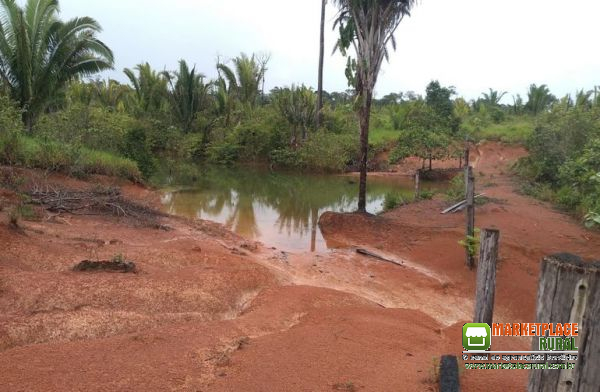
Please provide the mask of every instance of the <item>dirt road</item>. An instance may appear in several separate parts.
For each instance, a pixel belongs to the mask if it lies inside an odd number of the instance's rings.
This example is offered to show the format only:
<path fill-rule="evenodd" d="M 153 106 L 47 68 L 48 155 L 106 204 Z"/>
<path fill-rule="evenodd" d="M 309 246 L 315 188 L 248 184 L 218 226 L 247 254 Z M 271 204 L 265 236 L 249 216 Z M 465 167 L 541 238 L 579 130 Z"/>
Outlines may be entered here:
<path fill-rule="evenodd" d="M 432 200 L 399 208 L 382 216 L 369 218 L 357 215 L 325 215 L 321 226 L 329 245 L 338 249 L 324 254 L 290 254 L 249 242 L 213 223 L 166 216 L 154 217 L 160 224 L 142 225 L 126 217 L 61 214 L 58 218 L 41 211 L 40 221 L 22 221 L 18 230 L 0 223 L 0 387 L 10 391 L 124 391 L 426 391 L 435 390 L 435 365 L 440 355 L 461 352 L 461 326 L 470 319 L 473 310 L 474 274 L 463 267 L 464 250 L 456 243 L 463 237 L 463 215 L 440 215 L 444 200 Z M 494 201 L 477 208 L 477 227 L 495 227 L 501 230 L 501 259 L 498 275 L 496 314 L 497 321 L 533 321 L 540 257 L 563 250 L 591 258 L 600 256 L 600 235 L 584 230 L 576 221 L 544 204 L 516 193 L 507 167 L 525 151 L 495 143 L 482 146 L 476 169 L 477 181 Z M 488 391 L 521 390 L 526 385 L 526 372 L 514 371 L 510 373 L 465 371 L 461 375 L 463 390 L 478 390 L 484 382 Z M 72 272 L 72 267 L 82 259 L 110 259 L 118 254 L 137 263 L 137 274 Z M 102 178 L 84 182 L 57 176 L 35 178 L 31 171 L 21 173 L 33 182 L 43 182 L 72 189 L 85 189 L 95 183 L 113 185 L 113 180 Z M 153 207 L 157 194 L 130 184 L 118 184 L 127 198 Z M 405 262 L 404 268 L 356 254 L 351 246 L 365 247 Z M 497 343 L 507 350 L 529 348 L 527 340 L 505 339 Z M 5 189 L 0 197 L 7 207 L 15 195 Z M 7 208 L 0 215 L 7 222 Z"/>

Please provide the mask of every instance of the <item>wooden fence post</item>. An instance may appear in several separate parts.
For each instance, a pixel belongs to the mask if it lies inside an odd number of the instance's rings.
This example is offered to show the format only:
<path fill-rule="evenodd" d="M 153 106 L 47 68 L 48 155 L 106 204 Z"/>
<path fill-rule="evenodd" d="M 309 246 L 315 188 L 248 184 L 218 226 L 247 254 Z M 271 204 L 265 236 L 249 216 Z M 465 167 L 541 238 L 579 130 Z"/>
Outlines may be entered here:
<path fill-rule="evenodd" d="M 466 194 L 468 191 L 468 187 L 467 189 L 468 184 L 468 180 L 470 163 L 470 151 L 469 146 L 467 143 L 464 152 L 464 163 L 465 171 L 464 175 L 465 189 L 465 197 L 466 199 Z"/>
<path fill-rule="evenodd" d="M 468 166 L 466 170 L 467 174 L 467 184 L 466 207 L 466 233 L 467 239 L 474 236 L 475 222 L 475 211 L 474 198 L 475 194 L 473 170 L 471 166 Z M 466 247 L 466 264 L 471 270 L 474 266 L 475 262 L 473 253 L 471 254 L 468 247 Z"/>
<path fill-rule="evenodd" d="M 564 253 L 546 257 L 542 261 L 537 299 L 536 323 L 578 323 L 578 335 L 575 339 L 575 344 L 579 349 L 577 362 L 574 369 L 564 370 L 531 370 L 528 390 L 532 392 L 543 391 L 600 391 L 600 262 L 592 263 L 587 263 L 577 256 Z M 539 350 L 539 339 L 534 337 L 533 342 L 533 351 Z M 554 363 L 558 361 L 548 361 Z"/>
<path fill-rule="evenodd" d="M 496 281 L 496 270 L 498 254 L 498 245 L 500 234 L 499 230 L 489 229 L 485 229 L 481 231 L 480 250 L 480 255 L 477 270 L 477 279 L 476 298 L 474 316 L 474 323 L 486 323 L 492 326 Z"/>
<path fill-rule="evenodd" d="M 458 363 L 456 356 L 452 355 L 444 355 L 441 359 L 439 367 L 439 376 L 440 392 L 460 392 L 459 378 Z"/>
<path fill-rule="evenodd" d="M 420 196 L 420 170 L 417 170 L 415 176 L 415 200 L 418 200 Z"/>

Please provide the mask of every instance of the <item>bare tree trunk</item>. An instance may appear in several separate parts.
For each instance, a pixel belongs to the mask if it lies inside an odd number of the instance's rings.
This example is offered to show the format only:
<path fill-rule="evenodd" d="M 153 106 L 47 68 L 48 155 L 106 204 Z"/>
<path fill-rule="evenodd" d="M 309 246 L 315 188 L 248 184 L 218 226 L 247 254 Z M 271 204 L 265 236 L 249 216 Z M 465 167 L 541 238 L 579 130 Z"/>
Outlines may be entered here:
<path fill-rule="evenodd" d="M 22 115 L 22 119 L 26 129 L 29 134 L 31 135 L 34 124 L 34 117 L 32 113 L 28 110 L 24 110 Z"/>
<path fill-rule="evenodd" d="M 325 18 L 326 4 L 327 0 L 322 0 L 321 18 L 320 31 L 320 47 L 319 60 L 318 81 L 317 104 L 316 118 L 315 122 L 317 131 L 319 129 L 321 122 L 323 103 L 323 78 L 324 58 L 325 22 Z"/>
<path fill-rule="evenodd" d="M 370 117 L 372 98 L 372 92 L 367 89 L 365 92 L 366 96 L 359 111 L 360 133 L 360 157 L 359 168 L 360 172 L 358 210 L 360 212 L 366 212 L 366 198 L 367 176 L 368 152 L 369 145 L 368 142 Z"/>

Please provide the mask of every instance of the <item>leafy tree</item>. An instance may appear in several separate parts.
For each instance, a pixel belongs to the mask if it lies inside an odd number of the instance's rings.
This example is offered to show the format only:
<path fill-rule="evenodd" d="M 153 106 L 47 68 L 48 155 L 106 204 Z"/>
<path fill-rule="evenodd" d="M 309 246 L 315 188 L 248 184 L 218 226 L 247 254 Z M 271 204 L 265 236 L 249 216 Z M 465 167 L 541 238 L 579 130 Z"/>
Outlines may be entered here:
<path fill-rule="evenodd" d="M 528 95 L 528 101 L 525 107 L 532 114 L 536 115 L 548 109 L 552 103 L 556 102 L 556 97 L 550 93 L 550 91 L 546 85 L 544 84 L 538 87 L 536 84 L 531 84 L 529 88 Z"/>
<path fill-rule="evenodd" d="M 91 17 L 78 17 L 64 22 L 58 19 L 59 7 L 58 0 L 28 0 L 24 8 L 20 7 L 15 0 L 0 0 L 0 75 L 2 82 L 10 91 L 11 97 L 18 102 L 22 110 L 22 118 L 26 126 L 30 130 L 39 116 L 55 96 L 69 81 L 82 76 L 89 76 L 107 69 L 111 69 L 113 65 L 113 52 L 95 36 L 101 31 L 100 25 Z"/>
<path fill-rule="evenodd" d="M 393 104 L 399 104 L 403 102 L 404 98 L 404 94 L 401 92 L 397 93 L 390 93 L 384 96 L 380 99 L 376 100 L 377 104 L 383 106 Z"/>
<path fill-rule="evenodd" d="M 426 102 L 434 111 L 437 115 L 443 118 L 451 118 L 453 114 L 453 105 L 451 97 L 456 94 L 454 87 L 442 87 L 437 80 L 435 81 L 431 81 L 426 88 Z"/>
<path fill-rule="evenodd" d="M 353 91 L 345 91 L 343 92 L 334 92 L 330 93 L 330 99 L 333 107 L 336 107 L 340 105 L 346 105 L 351 103 L 352 101 Z"/>
<path fill-rule="evenodd" d="M 168 95 L 172 110 L 177 120 L 181 126 L 184 132 L 189 132 L 200 111 L 208 105 L 208 93 L 209 83 L 204 83 L 204 75 L 197 73 L 194 66 L 191 70 L 185 60 L 180 60 L 179 65 L 179 71 L 174 73 L 164 72 L 163 74 L 167 81 L 170 87 Z"/>
<path fill-rule="evenodd" d="M 447 158 L 449 155 L 449 147 L 451 144 L 451 139 L 446 133 L 439 130 L 424 128 L 412 127 L 404 131 L 399 139 L 398 146 L 392 153 L 391 160 L 398 161 L 413 156 L 421 158 L 423 162 L 423 168 L 425 168 L 425 164 L 428 160 L 428 168 L 432 171 L 432 161 L 434 160 Z"/>
<path fill-rule="evenodd" d="M 452 143 L 451 132 L 446 123 L 439 120 L 439 115 L 427 104 L 423 101 L 414 101 L 411 104 L 405 116 L 403 127 L 404 129 L 399 139 L 397 148 L 393 151 L 391 159 L 393 161 L 401 160 L 411 156 L 415 156 L 423 159 L 423 167 L 425 167 L 425 162 L 429 160 L 429 170 L 432 170 L 432 161 L 435 159 L 441 159 L 449 156 Z"/>
<path fill-rule="evenodd" d="M 438 81 L 431 81 L 426 88 L 426 96 L 425 100 L 428 106 L 430 107 L 437 118 L 435 126 L 439 128 L 446 128 L 451 129 L 454 133 L 458 132 L 459 124 L 459 120 L 454 114 L 454 105 L 451 99 L 452 96 L 456 94 L 454 87 L 442 87 Z"/>
<path fill-rule="evenodd" d="M 470 113 L 470 107 L 468 103 L 466 102 L 464 98 L 457 98 L 454 102 L 454 116 L 460 120 L 460 121 L 464 121 Z"/>
<path fill-rule="evenodd" d="M 404 16 L 409 15 L 411 8 L 415 4 L 415 0 L 334 0 L 340 10 L 335 25 L 339 28 L 340 36 L 337 46 L 345 56 L 352 45 L 357 58 L 348 57 L 347 76 L 349 83 L 356 91 L 356 110 L 359 118 L 360 130 L 360 172 L 358 210 L 366 213 L 366 190 L 367 176 L 369 124 L 374 89 L 383 60 L 388 58 L 388 43 L 395 49 L 396 45 L 394 34 Z"/>

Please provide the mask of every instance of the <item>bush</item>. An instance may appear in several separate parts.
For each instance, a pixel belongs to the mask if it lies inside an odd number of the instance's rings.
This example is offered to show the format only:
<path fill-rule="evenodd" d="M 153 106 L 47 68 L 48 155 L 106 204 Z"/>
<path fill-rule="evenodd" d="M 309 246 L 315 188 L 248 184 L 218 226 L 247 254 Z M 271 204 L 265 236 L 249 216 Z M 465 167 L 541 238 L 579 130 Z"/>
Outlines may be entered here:
<path fill-rule="evenodd" d="M 21 119 L 21 113 L 18 108 L 16 104 L 5 95 L 0 95 L 0 134 L 4 134 L 10 132 L 18 132 L 23 130 L 23 125 Z"/>
<path fill-rule="evenodd" d="M 281 148 L 270 151 L 269 158 L 272 164 L 276 166 L 286 167 L 290 168 L 302 166 L 301 158 L 297 150 L 292 149 L 288 148 Z"/>
<path fill-rule="evenodd" d="M 436 192 L 432 190 L 421 190 L 419 196 L 420 199 L 425 200 L 431 200 L 435 196 Z"/>
<path fill-rule="evenodd" d="M 227 140 L 221 142 L 213 143 L 207 147 L 207 158 L 209 162 L 226 165 L 230 165 L 237 161 L 239 157 L 239 153 L 240 147 L 236 144 Z"/>
<path fill-rule="evenodd" d="M 534 180 L 558 183 L 559 167 L 567 161 L 576 157 L 581 153 L 590 139 L 600 138 L 599 113 L 577 110 L 562 111 L 557 109 L 545 116 L 536 127 L 527 144 L 531 155 L 526 160 L 533 172 Z"/>
<path fill-rule="evenodd" d="M 357 136 L 341 134 L 340 135 L 321 132 L 317 132 L 310 137 L 300 148 L 298 152 L 301 164 L 305 168 L 311 170 L 328 172 L 335 171 L 340 172 L 345 170 L 349 166 L 353 166 L 358 160 L 358 152 L 359 146 Z"/>
<path fill-rule="evenodd" d="M 145 130 L 141 128 L 135 128 L 127 132 L 124 145 L 123 153 L 126 157 L 136 162 L 139 169 L 145 179 L 147 179 L 153 174 L 156 169 L 156 166 L 148 144 Z"/>
<path fill-rule="evenodd" d="M 461 201 L 465 199 L 465 191 L 466 187 L 465 182 L 465 174 L 459 174 L 450 181 L 450 185 L 446 191 L 445 195 L 448 202 L 457 202 Z"/>
<path fill-rule="evenodd" d="M 88 148 L 119 153 L 123 149 L 127 132 L 132 129 L 140 126 L 137 120 L 124 113 L 116 112 L 106 108 L 90 106 L 78 103 L 72 105 L 66 109 L 58 112 L 43 115 L 36 124 L 34 128 L 34 135 L 52 140 L 62 141 L 69 144 L 78 143 Z"/>
<path fill-rule="evenodd" d="M 390 192 L 385 195 L 383 206 L 384 210 L 385 211 L 389 211 L 397 207 L 405 204 L 405 202 L 402 196 L 396 193 L 392 193 Z"/>

